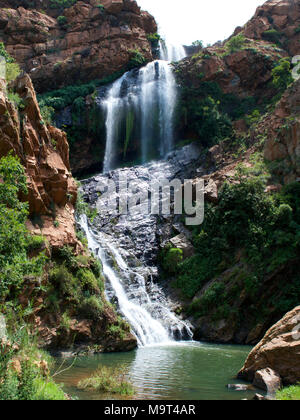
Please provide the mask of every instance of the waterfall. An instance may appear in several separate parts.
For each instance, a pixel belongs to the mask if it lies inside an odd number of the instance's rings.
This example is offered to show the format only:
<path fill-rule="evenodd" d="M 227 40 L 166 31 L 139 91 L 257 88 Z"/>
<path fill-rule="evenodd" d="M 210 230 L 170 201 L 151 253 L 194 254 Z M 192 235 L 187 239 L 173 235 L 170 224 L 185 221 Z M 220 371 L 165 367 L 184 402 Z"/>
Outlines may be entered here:
<path fill-rule="evenodd" d="M 179 61 L 186 57 L 186 53 L 184 47 L 181 45 L 175 45 L 171 44 L 166 41 L 161 40 L 159 44 L 160 48 L 160 59 L 166 61 L 170 62 L 174 62 Z"/>
<path fill-rule="evenodd" d="M 120 163 L 119 160 L 123 150 L 123 155 L 125 159 L 128 147 L 132 143 L 140 162 L 145 163 L 152 159 L 163 158 L 174 148 L 174 113 L 177 95 L 177 88 L 170 62 L 182 59 L 186 55 L 183 46 L 176 47 L 164 42 L 160 42 L 160 59 L 150 63 L 138 70 L 134 69 L 126 73 L 112 85 L 107 94 L 106 99 L 101 102 L 106 118 L 105 124 L 106 128 L 106 147 L 104 161 L 103 172 L 106 173 L 118 167 Z"/>
<path fill-rule="evenodd" d="M 133 332 L 137 338 L 139 346 L 168 343 L 174 341 L 173 331 L 178 339 L 188 338 L 192 339 L 192 332 L 187 324 L 179 320 L 171 313 L 169 309 L 160 302 L 152 302 L 146 288 L 145 273 L 141 274 L 140 270 L 130 268 L 123 258 L 118 250 L 112 243 L 108 236 L 102 233 L 93 233 L 89 226 L 86 215 L 81 215 L 79 222 L 80 226 L 84 231 L 88 240 L 88 244 L 89 248 L 94 254 L 101 261 L 104 275 L 111 288 L 112 296 L 117 299 L 118 306 L 120 311 L 130 324 Z M 151 315 L 151 310 L 155 312 L 156 317 L 164 320 L 170 327 L 169 331 L 164 327 L 162 323 Z M 125 283 L 127 283 L 127 290 L 125 290 Z M 155 293 L 160 293 L 157 289 Z"/>
<path fill-rule="evenodd" d="M 191 340 L 193 336 L 189 322 L 183 320 L 173 312 L 180 308 L 180 304 L 165 294 L 165 287 L 169 288 L 168 281 L 161 281 L 157 262 L 159 255 L 161 244 L 167 241 L 166 232 L 181 232 L 181 216 L 168 217 L 162 225 L 161 216 L 136 212 L 124 214 L 107 206 L 107 197 L 102 193 L 111 182 L 120 187 L 119 180 L 126 178 L 129 187 L 126 193 L 122 188 L 118 188 L 110 195 L 119 202 L 124 200 L 126 194 L 128 200 L 132 199 L 137 193 L 149 191 L 154 180 L 179 178 L 183 181 L 190 178 L 199 167 L 199 157 L 201 152 L 196 145 L 188 145 L 181 149 L 171 152 L 166 160 L 154 161 L 140 166 L 121 168 L 81 181 L 81 187 L 84 199 L 92 207 L 98 209 L 98 214 L 92 221 L 88 221 L 86 216 L 81 216 L 79 222 L 82 229 L 87 236 L 89 248 L 102 263 L 105 280 L 105 292 L 108 300 L 115 304 L 119 312 L 128 320 L 140 346 L 176 341 Z M 148 199 L 148 194 L 144 194 L 139 200 L 142 207 Z"/>

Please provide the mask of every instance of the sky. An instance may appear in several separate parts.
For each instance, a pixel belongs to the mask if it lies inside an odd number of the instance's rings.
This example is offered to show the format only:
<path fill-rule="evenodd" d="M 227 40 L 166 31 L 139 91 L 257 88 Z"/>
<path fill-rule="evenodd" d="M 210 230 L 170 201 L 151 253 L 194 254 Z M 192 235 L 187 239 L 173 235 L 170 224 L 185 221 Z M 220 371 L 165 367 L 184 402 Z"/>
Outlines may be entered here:
<path fill-rule="evenodd" d="M 237 26 L 243 26 L 254 14 L 257 7 L 263 4 L 266 0 L 137 0 L 139 6 L 151 13 L 156 19 L 159 26 L 159 33 L 165 37 L 169 42 L 190 45 L 193 41 L 202 40 L 206 44 L 211 44 L 229 37 Z"/>

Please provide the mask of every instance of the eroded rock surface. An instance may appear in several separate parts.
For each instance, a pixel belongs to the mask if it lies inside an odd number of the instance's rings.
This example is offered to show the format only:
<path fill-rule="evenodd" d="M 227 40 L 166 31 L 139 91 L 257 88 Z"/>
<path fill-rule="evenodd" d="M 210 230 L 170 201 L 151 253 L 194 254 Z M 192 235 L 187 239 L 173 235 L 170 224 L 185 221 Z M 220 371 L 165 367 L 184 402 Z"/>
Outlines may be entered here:
<path fill-rule="evenodd" d="M 106 1 L 104 10 L 98 6 L 100 2 L 93 0 L 76 2 L 72 7 L 63 10 L 51 9 L 49 1 L 32 3 L 31 7 L 26 9 L 18 2 L 7 2 L 7 8 L 0 8 L 0 41 L 4 42 L 8 51 L 31 77 L 36 89 L 43 91 L 72 84 L 85 83 L 90 80 L 101 79 L 125 68 L 131 57 L 133 50 L 139 50 L 148 62 L 152 60 L 151 46 L 147 38 L 147 34 L 157 32 L 157 27 L 153 17 L 146 12 L 142 12 L 135 1 L 130 0 Z M 65 16 L 63 21 L 57 19 L 59 14 Z"/>
<path fill-rule="evenodd" d="M 300 380 L 300 305 L 288 313 L 266 333 L 264 337 L 252 351 L 238 375 L 239 377 L 249 381 L 253 381 L 257 372 L 266 369 L 271 369 L 277 373 L 281 378 L 284 384 L 297 384 Z"/>

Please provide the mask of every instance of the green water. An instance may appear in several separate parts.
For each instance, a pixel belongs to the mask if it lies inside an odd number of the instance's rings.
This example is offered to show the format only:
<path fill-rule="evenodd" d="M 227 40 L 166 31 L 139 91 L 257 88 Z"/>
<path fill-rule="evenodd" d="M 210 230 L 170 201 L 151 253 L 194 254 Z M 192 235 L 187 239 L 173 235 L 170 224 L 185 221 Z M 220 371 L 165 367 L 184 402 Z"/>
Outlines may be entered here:
<path fill-rule="evenodd" d="M 242 366 L 251 348 L 245 346 L 211 345 L 192 342 L 173 345 L 156 346 L 141 348 L 129 353 L 112 353 L 81 357 L 77 359 L 73 367 L 57 377 L 57 382 L 64 384 L 64 388 L 67 393 L 82 400 L 96 400 L 116 398 L 94 392 L 78 390 L 76 386 L 80 380 L 87 377 L 100 365 L 114 366 L 119 365 L 126 365 L 129 377 L 136 389 L 134 399 L 185 400 L 237 400 L 253 397 L 255 391 L 240 392 L 226 389 L 226 384 L 243 383 L 233 378 Z M 66 365 L 71 364 L 72 359 L 68 359 Z"/>

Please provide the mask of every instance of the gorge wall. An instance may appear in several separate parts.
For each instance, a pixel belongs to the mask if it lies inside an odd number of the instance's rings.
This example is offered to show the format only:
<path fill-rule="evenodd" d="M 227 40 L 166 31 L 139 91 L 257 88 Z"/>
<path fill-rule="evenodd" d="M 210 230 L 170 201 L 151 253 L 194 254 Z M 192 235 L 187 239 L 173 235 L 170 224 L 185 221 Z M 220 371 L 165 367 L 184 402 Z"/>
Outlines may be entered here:
<path fill-rule="evenodd" d="M 108 1 L 104 3 L 104 8 L 98 7 L 100 3 L 96 0 L 74 2 L 73 6 L 64 9 L 59 7 L 53 8 L 49 0 L 33 2 L 25 1 L 21 2 L 5 1 L 0 1 L 0 41 L 4 42 L 8 51 L 30 76 L 37 91 L 46 91 L 68 85 L 77 84 L 97 79 L 101 79 L 125 68 L 135 51 L 141 51 L 146 61 L 152 61 L 152 50 L 146 35 L 157 32 L 157 28 L 154 18 L 146 12 L 142 12 L 134 0 L 115 1 Z"/>

